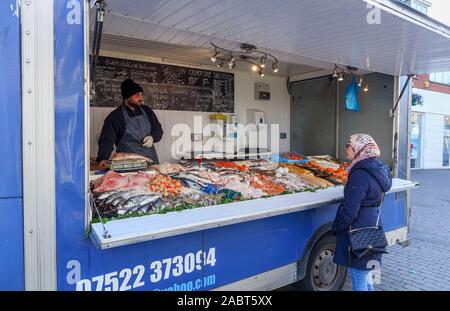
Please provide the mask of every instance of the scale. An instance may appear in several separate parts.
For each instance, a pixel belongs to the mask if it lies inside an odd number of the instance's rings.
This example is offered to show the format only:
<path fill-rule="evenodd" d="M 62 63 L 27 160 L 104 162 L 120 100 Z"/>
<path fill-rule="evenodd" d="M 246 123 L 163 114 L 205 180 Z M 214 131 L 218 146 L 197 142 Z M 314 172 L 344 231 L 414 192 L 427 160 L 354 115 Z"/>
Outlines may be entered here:
<path fill-rule="evenodd" d="M 148 168 L 149 164 L 152 164 L 147 161 L 143 159 L 132 159 L 128 160 L 111 160 L 107 161 L 107 165 L 106 165 L 108 169 L 118 172 L 125 172 L 141 170 Z"/>

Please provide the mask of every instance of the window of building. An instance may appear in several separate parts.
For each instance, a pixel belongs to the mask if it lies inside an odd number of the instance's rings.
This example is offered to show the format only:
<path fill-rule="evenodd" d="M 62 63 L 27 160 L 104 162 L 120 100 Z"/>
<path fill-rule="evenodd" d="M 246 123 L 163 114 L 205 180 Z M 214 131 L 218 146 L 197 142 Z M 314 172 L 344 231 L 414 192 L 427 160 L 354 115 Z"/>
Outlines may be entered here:
<path fill-rule="evenodd" d="M 421 148 L 422 134 L 421 136 L 422 128 L 422 114 L 414 112 L 411 113 L 410 146 L 410 159 L 411 163 L 410 164 L 411 168 L 421 168 Z"/>
<path fill-rule="evenodd" d="M 428 12 L 428 7 L 421 3 L 420 2 L 412 1 L 411 6 L 414 9 L 424 14 L 427 14 Z"/>
<path fill-rule="evenodd" d="M 438 72 L 436 73 L 430 73 L 429 78 L 430 81 L 433 82 L 450 85 L 450 72 Z"/>
<path fill-rule="evenodd" d="M 450 116 L 446 116 L 444 122 L 444 132 L 443 151 L 443 165 L 444 167 L 448 167 L 449 165 L 450 145 Z"/>

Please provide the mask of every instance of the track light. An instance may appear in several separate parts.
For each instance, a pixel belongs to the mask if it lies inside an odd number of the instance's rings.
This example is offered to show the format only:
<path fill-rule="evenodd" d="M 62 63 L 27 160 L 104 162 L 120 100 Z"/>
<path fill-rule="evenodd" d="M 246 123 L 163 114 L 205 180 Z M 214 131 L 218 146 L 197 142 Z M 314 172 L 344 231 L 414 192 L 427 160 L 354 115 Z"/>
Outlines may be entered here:
<path fill-rule="evenodd" d="M 216 52 L 215 53 L 213 56 L 212 58 L 211 56 L 211 61 L 214 62 L 216 62 L 217 58 L 217 55 L 218 57 L 220 53 Z"/>
<path fill-rule="evenodd" d="M 266 56 L 262 56 L 264 57 L 261 57 L 261 63 L 260 67 L 263 68 L 267 67 L 266 66 L 265 62 Z"/>
<path fill-rule="evenodd" d="M 359 87 L 361 87 L 363 82 L 363 80 L 361 76 L 357 85 Z"/>
<path fill-rule="evenodd" d="M 227 64 L 229 68 L 229 69 L 233 69 L 235 66 L 235 57 L 231 56 L 231 58 L 228 62 Z"/>
<path fill-rule="evenodd" d="M 366 82 L 364 89 L 363 88 L 364 92 L 368 92 L 369 90 L 368 85 Z"/>
<path fill-rule="evenodd" d="M 231 69 L 235 68 L 237 62 L 241 62 L 250 63 L 252 72 L 259 73 L 260 77 L 264 76 L 263 70 L 268 67 L 272 67 L 274 73 L 277 73 L 279 71 L 278 66 L 278 59 L 273 55 L 267 52 L 258 50 L 255 45 L 247 44 L 241 44 L 240 47 L 241 51 L 236 51 L 220 47 L 211 42 L 214 49 L 214 55 L 210 58 L 213 63 L 216 63 L 216 67 L 227 67 Z M 219 60 L 220 60 L 220 64 L 217 64 Z"/>
<path fill-rule="evenodd" d="M 338 81 L 343 81 L 344 80 L 344 76 L 342 72 L 339 74 Z"/>
<path fill-rule="evenodd" d="M 339 77 L 338 76 L 336 66 L 333 71 L 332 77 L 335 78 Z"/>
<path fill-rule="evenodd" d="M 276 63 L 273 63 L 272 66 L 273 72 L 276 73 L 278 72 L 278 68 Z"/>

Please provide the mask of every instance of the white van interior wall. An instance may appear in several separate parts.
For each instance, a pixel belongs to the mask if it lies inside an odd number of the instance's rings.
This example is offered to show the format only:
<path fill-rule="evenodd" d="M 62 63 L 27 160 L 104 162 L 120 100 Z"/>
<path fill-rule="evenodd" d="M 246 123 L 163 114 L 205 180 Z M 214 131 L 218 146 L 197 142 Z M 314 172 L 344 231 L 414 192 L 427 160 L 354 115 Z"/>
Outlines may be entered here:
<path fill-rule="evenodd" d="M 286 139 L 281 139 L 279 142 L 280 151 L 288 151 L 290 146 L 290 98 L 287 92 L 286 83 L 286 77 L 267 74 L 262 78 L 255 72 L 235 70 L 235 114 L 237 114 L 239 122 L 245 125 L 247 120 L 247 109 L 254 109 L 264 111 L 267 124 L 279 124 L 280 133 L 286 133 Z M 159 156 L 160 162 L 173 162 L 171 154 L 171 146 L 177 137 L 171 137 L 171 132 L 172 126 L 178 123 L 184 123 L 189 125 L 193 129 L 194 116 L 199 115 L 203 116 L 203 125 L 208 124 L 210 112 L 178 111 L 174 111 L 154 110 L 163 127 L 164 135 L 163 140 L 155 145 Z M 91 156 L 96 156 L 98 149 L 97 143 L 104 120 L 107 116 L 114 108 L 90 107 L 90 150 Z M 110 51 L 102 51 L 100 55 L 111 57 L 150 62 L 162 62 L 149 56 L 133 55 Z M 266 101 L 254 100 L 254 86 L 255 82 L 263 82 L 269 84 L 271 100 Z M 212 67 L 208 68 L 202 65 L 203 69 L 215 70 L 218 68 Z M 176 64 L 182 67 L 182 64 Z"/>
<path fill-rule="evenodd" d="M 364 76 L 369 86 L 369 92 L 360 91 L 358 96 L 360 108 L 358 112 L 345 110 L 345 103 L 346 90 L 352 80 L 351 76 L 345 77 L 344 81 L 338 83 L 339 94 L 338 113 L 338 136 L 336 132 L 336 80 L 330 81 L 326 78 L 320 78 L 292 83 L 292 92 L 294 99 L 292 113 L 292 149 L 307 154 L 330 154 L 335 155 L 337 136 L 339 153 L 338 158 L 345 159 L 345 145 L 350 135 L 356 133 L 366 133 L 372 135 L 379 145 L 382 155 L 383 163 L 392 164 L 393 121 L 389 116 L 389 109 L 393 106 L 394 94 L 394 77 L 384 74 L 372 73 Z"/>
<path fill-rule="evenodd" d="M 293 100 L 292 106 L 291 131 L 291 149 L 307 155 L 327 154 L 335 156 L 336 150 L 336 82 L 329 79 L 329 76 L 325 76 L 294 82 L 291 85 Z"/>
<path fill-rule="evenodd" d="M 366 133 L 372 136 L 380 147 L 381 153 L 381 160 L 386 164 L 392 165 L 393 119 L 390 118 L 389 112 L 393 105 L 394 101 L 394 77 L 389 75 L 378 73 L 373 73 L 363 76 L 368 83 L 369 89 L 367 93 L 360 89 L 359 98 L 360 110 L 357 112 L 345 110 L 345 105 L 346 89 L 351 81 L 352 77 L 348 76 L 339 85 L 339 157 L 345 159 L 345 145 L 348 139 L 349 135 L 356 133 Z"/>

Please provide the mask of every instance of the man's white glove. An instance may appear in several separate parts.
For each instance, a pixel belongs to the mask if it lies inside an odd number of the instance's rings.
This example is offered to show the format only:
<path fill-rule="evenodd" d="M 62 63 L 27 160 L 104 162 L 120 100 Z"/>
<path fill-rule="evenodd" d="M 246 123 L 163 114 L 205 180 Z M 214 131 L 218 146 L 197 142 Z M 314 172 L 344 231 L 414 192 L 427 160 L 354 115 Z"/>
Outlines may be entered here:
<path fill-rule="evenodd" d="M 146 136 L 143 141 L 143 145 L 141 145 L 147 148 L 151 148 L 153 145 L 154 140 L 152 136 Z"/>

